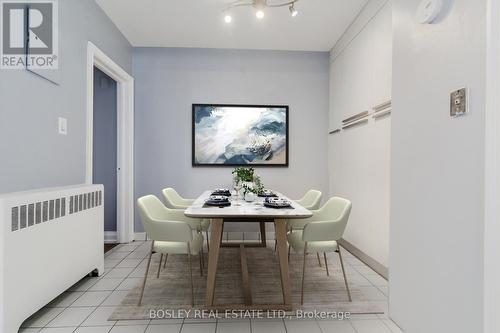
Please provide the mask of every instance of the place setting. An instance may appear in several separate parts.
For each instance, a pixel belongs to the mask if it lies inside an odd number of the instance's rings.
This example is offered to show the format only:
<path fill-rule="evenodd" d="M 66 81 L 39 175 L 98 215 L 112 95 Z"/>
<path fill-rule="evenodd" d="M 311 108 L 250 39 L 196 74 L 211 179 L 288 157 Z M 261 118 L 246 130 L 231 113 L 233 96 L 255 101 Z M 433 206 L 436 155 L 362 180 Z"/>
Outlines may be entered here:
<path fill-rule="evenodd" d="M 227 188 L 215 188 L 204 201 L 203 207 L 207 208 L 212 207 L 217 207 L 221 208 L 233 206 L 239 207 L 244 205 L 252 207 L 258 210 L 263 208 L 280 209 L 294 209 L 290 200 L 280 196 L 272 190 L 264 188 L 264 186 L 259 175 L 251 168 L 238 167 L 232 171 L 233 179 L 233 188 L 234 192 Z"/>

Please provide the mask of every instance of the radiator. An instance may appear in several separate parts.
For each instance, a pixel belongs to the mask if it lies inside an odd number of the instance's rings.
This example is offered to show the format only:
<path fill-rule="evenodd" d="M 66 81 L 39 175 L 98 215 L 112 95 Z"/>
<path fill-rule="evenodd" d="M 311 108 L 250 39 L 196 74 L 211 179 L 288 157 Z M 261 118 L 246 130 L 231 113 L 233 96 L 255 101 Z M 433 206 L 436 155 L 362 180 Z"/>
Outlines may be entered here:
<path fill-rule="evenodd" d="M 103 245 L 104 241 L 103 208 L 103 185 L 78 185 L 59 188 L 44 189 L 0 195 L 0 221 L 2 222 L 0 230 L 0 333 L 16 333 L 23 321 L 47 304 L 90 272 L 102 273 L 104 268 Z"/>

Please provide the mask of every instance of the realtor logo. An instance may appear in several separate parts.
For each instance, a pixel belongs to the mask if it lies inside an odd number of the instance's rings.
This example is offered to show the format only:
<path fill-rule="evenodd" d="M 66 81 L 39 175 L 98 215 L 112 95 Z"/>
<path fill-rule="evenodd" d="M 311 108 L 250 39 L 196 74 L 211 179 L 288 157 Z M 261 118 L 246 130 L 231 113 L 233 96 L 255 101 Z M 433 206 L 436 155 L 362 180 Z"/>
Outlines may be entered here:
<path fill-rule="evenodd" d="M 58 21 L 57 0 L 0 0 L 2 21 L 1 26 L 1 63 L 0 67 L 4 69 L 58 69 Z"/>

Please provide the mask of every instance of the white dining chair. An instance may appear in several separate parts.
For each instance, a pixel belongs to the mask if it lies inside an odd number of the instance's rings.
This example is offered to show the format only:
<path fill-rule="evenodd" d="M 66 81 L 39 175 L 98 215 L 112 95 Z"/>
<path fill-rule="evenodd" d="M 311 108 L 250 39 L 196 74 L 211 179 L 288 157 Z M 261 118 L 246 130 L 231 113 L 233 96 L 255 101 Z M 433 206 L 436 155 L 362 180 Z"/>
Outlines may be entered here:
<path fill-rule="evenodd" d="M 321 201 L 322 197 L 322 192 L 317 190 L 310 190 L 305 193 L 305 194 L 301 199 L 295 200 L 293 200 L 305 208 L 309 210 L 316 210 L 320 208 Z"/>
<path fill-rule="evenodd" d="M 185 216 L 182 211 L 168 208 L 154 195 L 148 195 L 139 198 L 137 202 L 141 221 L 147 235 L 152 241 L 150 253 L 139 299 L 138 306 L 141 306 L 145 287 L 153 253 L 161 253 L 160 260 L 158 269 L 157 278 L 159 278 L 162 263 L 163 255 L 166 256 L 165 263 L 169 254 L 187 254 L 191 281 L 191 302 L 194 307 L 194 298 L 193 275 L 191 261 L 191 255 L 199 255 L 200 263 L 200 274 L 203 275 L 203 253 L 202 249 L 204 238 L 200 231 L 193 231 L 190 225 L 193 223 L 192 219 Z"/>
<path fill-rule="evenodd" d="M 192 205 L 195 200 L 193 199 L 188 199 L 181 197 L 175 189 L 169 187 L 162 190 L 162 193 L 164 198 L 166 202 L 167 207 L 173 209 L 185 209 Z"/>
<path fill-rule="evenodd" d="M 349 200 L 337 197 L 333 197 L 327 201 L 323 207 L 315 211 L 313 216 L 305 220 L 306 223 L 303 230 L 294 230 L 287 235 L 289 246 L 288 250 L 290 255 L 290 247 L 296 252 L 303 253 L 302 285 L 301 294 L 301 304 L 303 304 L 304 296 L 304 286 L 307 254 L 311 253 L 315 253 L 319 256 L 319 252 L 323 252 L 327 274 L 329 275 L 326 257 L 326 253 L 331 252 L 338 252 L 345 284 L 348 295 L 349 302 L 352 301 L 351 295 L 345 271 L 340 247 L 338 242 L 342 237 L 348 221 L 352 205 Z"/>
<path fill-rule="evenodd" d="M 174 209 L 185 210 L 196 200 L 192 199 L 187 199 L 180 196 L 175 189 L 171 188 L 166 188 L 162 190 L 162 194 L 166 205 L 169 208 Z M 207 250 L 209 250 L 209 239 L 208 230 L 210 226 L 210 219 L 193 219 L 192 228 L 197 230 L 204 231 L 206 236 L 207 246 Z"/>
<path fill-rule="evenodd" d="M 307 209 L 312 211 L 320 208 L 321 201 L 322 197 L 322 192 L 317 190 L 312 189 L 306 192 L 302 198 L 297 200 L 292 200 Z M 305 224 L 304 220 L 300 219 L 295 219 L 291 220 L 287 220 L 287 230 L 289 231 L 293 230 L 298 229 L 302 230 Z M 318 253 L 317 257 L 319 266 L 321 267 L 321 260 Z M 277 242 L 275 238 L 275 250 L 276 252 Z"/>

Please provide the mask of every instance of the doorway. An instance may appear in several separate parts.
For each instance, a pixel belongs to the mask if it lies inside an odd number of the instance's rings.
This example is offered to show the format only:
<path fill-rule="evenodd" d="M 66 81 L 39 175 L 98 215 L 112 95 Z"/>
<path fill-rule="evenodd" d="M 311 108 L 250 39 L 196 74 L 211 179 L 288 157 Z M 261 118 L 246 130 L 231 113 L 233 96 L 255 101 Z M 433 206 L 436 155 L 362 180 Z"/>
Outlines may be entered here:
<path fill-rule="evenodd" d="M 116 82 L 116 164 L 115 168 L 116 176 L 116 243 L 127 243 L 134 240 L 134 189 L 133 185 L 134 165 L 133 152 L 134 136 L 134 79 L 124 70 L 103 52 L 92 43 L 88 41 L 87 52 L 87 123 L 86 130 L 87 134 L 86 153 L 86 174 L 85 181 L 88 185 L 94 182 L 94 165 L 93 161 L 94 155 L 94 72 L 96 68 Z"/>
<path fill-rule="evenodd" d="M 117 137 L 117 85 L 116 81 L 94 66 L 93 135 L 93 154 L 92 158 L 93 164 L 93 184 L 104 184 L 104 242 L 107 244 L 117 244 Z"/>

